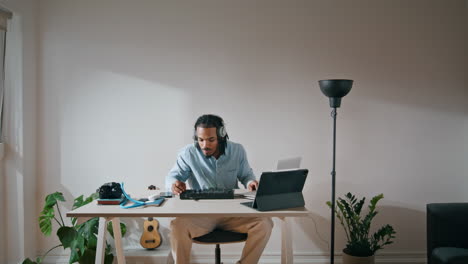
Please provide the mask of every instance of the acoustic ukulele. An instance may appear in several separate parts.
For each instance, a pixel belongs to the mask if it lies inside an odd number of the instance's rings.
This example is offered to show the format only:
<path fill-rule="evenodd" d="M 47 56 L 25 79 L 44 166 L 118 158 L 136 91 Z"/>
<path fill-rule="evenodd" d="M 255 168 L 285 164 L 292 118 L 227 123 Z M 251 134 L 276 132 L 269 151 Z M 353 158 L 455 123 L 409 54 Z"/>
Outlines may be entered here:
<path fill-rule="evenodd" d="M 144 230 L 141 237 L 140 242 L 140 243 L 143 248 L 150 249 L 154 249 L 160 246 L 161 244 L 161 237 L 158 230 L 159 228 L 159 222 L 151 217 L 149 217 L 148 220 L 145 220 L 144 225 Z"/>
<path fill-rule="evenodd" d="M 161 236 L 158 231 L 159 227 L 159 222 L 151 217 L 147 217 L 149 218 L 144 222 L 144 230 L 140 239 L 140 243 L 143 248 L 150 249 L 154 249 L 160 246 L 161 244 Z M 157 190 L 157 188 L 153 185 L 151 185 L 147 188 L 150 190 Z"/>

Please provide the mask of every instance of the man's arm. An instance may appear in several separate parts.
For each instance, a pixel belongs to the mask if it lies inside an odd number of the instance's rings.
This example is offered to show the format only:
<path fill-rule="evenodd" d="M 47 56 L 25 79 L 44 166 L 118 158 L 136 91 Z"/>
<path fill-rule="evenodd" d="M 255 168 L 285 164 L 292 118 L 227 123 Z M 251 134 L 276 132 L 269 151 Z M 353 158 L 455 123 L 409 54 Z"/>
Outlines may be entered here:
<path fill-rule="evenodd" d="M 191 176 L 192 172 L 184 157 L 185 155 L 185 149 L 183 149 L 179 154 L 177 160 L 175 164 L 166 177 L 166 190 L 170 190 L 173 192 L 175 192 L 173 188 L 176 184 L 181 191 L 185 191 L 185 184 L 184 182 Z M 181 192 L 177 192 L 175 193 L 180 193 Z"/>
<path fill-rule="evenodd" d="M 240 162 L 239 166 L 240 168 L 240 172 L 238 176 L 238 180 L 247 188 L 252 185 L 252 183 L 256 182 L 256 179 L 252 169 L 250 166 L 248 161 L 246 152 L 242 145 L 240 145 Z M 258 182 L 257 185 L 255 186 L 258 186 Z"/>

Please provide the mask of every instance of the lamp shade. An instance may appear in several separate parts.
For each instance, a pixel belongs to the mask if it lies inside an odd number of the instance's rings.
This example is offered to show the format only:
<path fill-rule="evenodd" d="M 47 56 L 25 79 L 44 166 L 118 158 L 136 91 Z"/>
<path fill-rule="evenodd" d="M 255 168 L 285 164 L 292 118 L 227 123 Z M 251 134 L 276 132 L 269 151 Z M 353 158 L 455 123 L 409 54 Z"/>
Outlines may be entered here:
<path fill-rule="evenodd" d="M 353 80 L 343 79 L 330 79 L 326 80 L 320 80 L 319 83 L 320 88 L 322 92 L 325 96 L 329 97 L 330 103 L 330 107 L 335 108 L 336 108 L 340 107 L 341 103 L 341 98 L 345 96 L 349 93 L 351 89 L 353 84 Z"/>

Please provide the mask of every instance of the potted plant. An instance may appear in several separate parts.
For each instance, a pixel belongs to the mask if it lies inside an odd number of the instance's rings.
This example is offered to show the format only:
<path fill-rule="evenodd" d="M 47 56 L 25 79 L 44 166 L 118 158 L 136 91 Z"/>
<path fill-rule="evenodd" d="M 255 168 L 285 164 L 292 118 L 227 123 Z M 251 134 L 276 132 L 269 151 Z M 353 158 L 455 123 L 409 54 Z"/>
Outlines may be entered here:
<path fill-rule="evenodd" d="M 39 224 L 41 232 L 47 236 L 51 235 L 52 229 L 52 221 L 56 221 L 59 226 L 57 234 L 61 244 L 53 247 L 40 257 L 37 257 L 35 261 L 28 258 L 23 261 L 23 264 L 38 264 L 42 262 L 46 255 L 54 249 L 59 247 L 70 248 L 70 253 L 69 263 L 94 263 L 96 252 L 97 236 L 99 221 L 98 217 L 92 218 L 81 224 L 77 224 L 77 218 L 71 218 L 71 226 L 67 226 L 61 214 L 58 202 L 66 202 L 61 192 L 55 192 L 46 196 L 44 207 L 39 217 Z M 73 210 L 87 204 L 98 198 L 98 194 L 94 193 L 85 199 L 82 195 L 74 199 Z M 107 244 L 105 251 L 105 259 L 104 263 L 109 264 L 113 263 L 113 256 L 110 245 Z M 122 236 L 126 233 L 126 225 L 122 223 L 120 224 Z M 107 229 L 113 238 L 112 223 L 108 223 Z M 56 213 L 54 208 L 58 209 Z"/>
<path fill-rule="evenodd" d="M 386 245 L 392 244 L 396 233 L 391 225 L 385 225 L 380 228 L 370 236 L 370 228 L 372 220 L 379 213 L 376 210 L 376 205 L 384 196 L 380 194 L 372 198 L 368 207 L 369 210 L 366 215 L 361 216 L 362 211 L 365 201 L 365 197 L 359 200 L 352 193 L 347 193 L 344 199 L 340 198 L 336 201 L 335 213 L 342 225 L 346 234 L 347 242 L 346 246 L 343 250 L 343 263 L 346 264 L 358 263 L 362 264 L 367 263 L 371 264 L 374 263 L 374 256 L 377 250 L 381 249 Z M 331 208 L 331 202 L 327 201 L 327 205 Z"/>

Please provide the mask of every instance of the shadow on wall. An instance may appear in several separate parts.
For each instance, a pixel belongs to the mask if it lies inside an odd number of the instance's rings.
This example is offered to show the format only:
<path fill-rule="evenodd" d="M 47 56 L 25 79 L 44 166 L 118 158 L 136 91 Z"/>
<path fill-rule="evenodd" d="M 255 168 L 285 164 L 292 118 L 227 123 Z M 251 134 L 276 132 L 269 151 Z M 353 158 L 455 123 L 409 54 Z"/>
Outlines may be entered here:
<path fill-rule="evenodd" d="M 330 232 L 329 234 L 331 224 L 329 220 L 317 214 L 311 213 L 309 218 L 303 217 L 296 219 L 296 223 L 301 231 L 306 234 L 308 239 L 314 242 L 315 246 L 324 252 L 329 252 L 330 248 Z M 326 230 L 321 230 L 317 228 L 324 227 L 329 228 Z"/>
<path fill-rule="evenodd" d="M 423 249 L 425 250 L 426 238 L 426 212 L 418 210 L 410 209 L 411 205 L 407 205 L 404 207 L 400 207 L 387 205 L 377 206 L 379 213 L 375 220 L 374 228 L 387 224 L 392 225 L 397 232 L 394 244 L 387 247 L 390 249 L 394 247 L 394 245 L 398 245 L 398 248 L 404 248 L 410 251 L 421 251 L 420 245 L 423 245 Z"/>
<path fill-rule="evenodd" d="M 371 235 L 377 229 L 386 224 L 393 226 L 396 231 L 396 237 L 393 244 L 385 247 L 384 251 L 388 250 L 391 251 L 393 247 L 398 248 L 404 248 L 409 252 L 416 252 L 420 253 L 421 249 L 418 245 L 423 245 L 426 241 L 426 213 L 421 211 L 408 209 L 409 208 L 390 206 L 377 206 L 379 214 L 375 217 L 371 227 Z M 298 218 L 296 222 L 301 231 L 306 234 L 308 239 L 314 243 L 321 251 L 329 253 L 330 249 L 330 233 L 331 223 L 329 219 L 313 213 L 311 213 L 310 218 Z M 346 237 L 341 224 L 337 218 L 335 224 L 335 254 L 340 254 L 346 243 Z M 326 227 L 326 230 L 317 230 L 316 227 Z"/>

